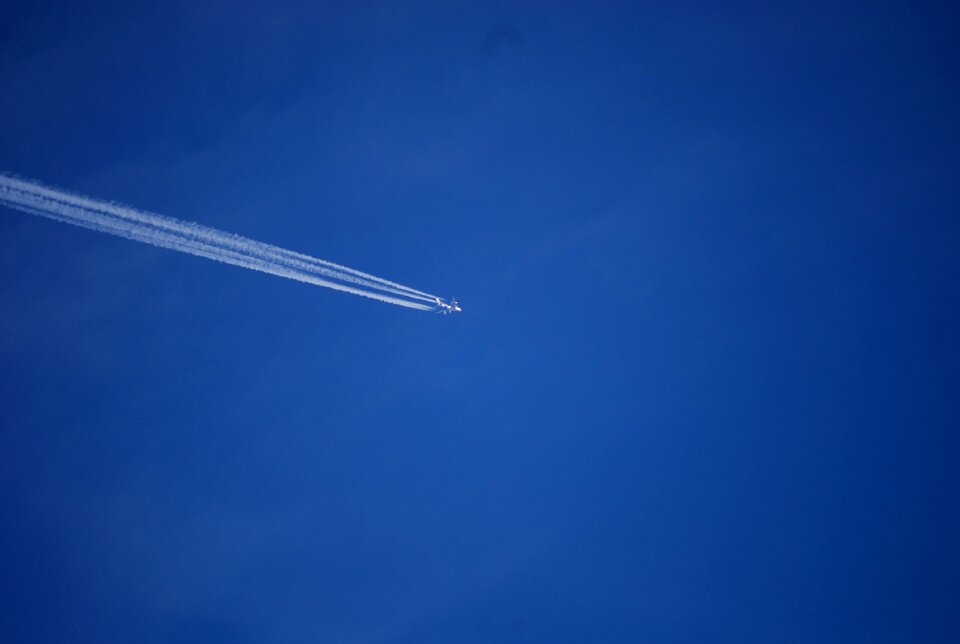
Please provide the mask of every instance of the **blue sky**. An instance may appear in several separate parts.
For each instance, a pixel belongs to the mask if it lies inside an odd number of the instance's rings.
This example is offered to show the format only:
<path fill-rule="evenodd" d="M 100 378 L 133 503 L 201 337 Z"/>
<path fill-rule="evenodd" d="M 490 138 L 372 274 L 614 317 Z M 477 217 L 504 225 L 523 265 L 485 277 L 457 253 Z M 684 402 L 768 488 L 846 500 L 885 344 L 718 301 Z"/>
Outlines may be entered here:
<path fill-rule="evenodd" d="M 7 2 L 0 13 L 0 171 L 253 237 L 462 300 L 463 314 L 438 317 L 153 248 L 4 209 L 0 228 L 0 640 L 26 642 L 953 641 L 960 637 L 958 493 L 958 150 L 956 15 L 946 4 L 676 4 L 227 3 L 103 4 Z"/>

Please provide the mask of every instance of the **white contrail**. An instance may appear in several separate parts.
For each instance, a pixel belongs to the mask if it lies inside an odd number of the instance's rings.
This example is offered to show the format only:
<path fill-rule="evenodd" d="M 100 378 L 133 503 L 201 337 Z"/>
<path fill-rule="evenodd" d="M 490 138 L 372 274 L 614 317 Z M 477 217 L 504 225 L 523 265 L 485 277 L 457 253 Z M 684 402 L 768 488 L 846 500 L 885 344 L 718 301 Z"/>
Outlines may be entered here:
<path fill-rule="evenodd" d="M 436 310 L 437 297 L 375 276 L 296 252 L 196 224 L 48 188 L 41 185 L 0 174 L 0 204 L 29 213 L 138 241 L 272 274 L 420 310 Z"/>
<path fill-rule="evenodd" d="M 82 196 L 51 189 L 38 184 L 0 175 L 0 187 L 9 187 L 10 191 L 20 193 L 25 199 L 45 201 L 50 200 L 61 204 L 65 204 L 166 230 L 180 236 L 202 240 L 218 246 L 231 248 L 242 253 L 284 258 L 287 262 L 312 264 L 319 273 L 339 279 L 390 291 L 396 291 L 424 301 L 435 302 L 436 296 L 377 277 L 329 262 L 229 233 L 164 216 L 140 211 L 116 204 L 94 200 Z M 369 282 L 378 282 L 378 286 L 372 286 Z"/>

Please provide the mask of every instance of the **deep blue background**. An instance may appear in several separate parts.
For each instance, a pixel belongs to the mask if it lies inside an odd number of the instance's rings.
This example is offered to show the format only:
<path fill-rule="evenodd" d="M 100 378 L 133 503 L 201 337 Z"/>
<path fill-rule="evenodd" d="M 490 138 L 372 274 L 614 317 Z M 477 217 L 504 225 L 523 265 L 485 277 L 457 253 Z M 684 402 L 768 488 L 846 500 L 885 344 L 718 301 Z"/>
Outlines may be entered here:
<path fill-rule="evenodd" d="M 463 301 L 460 316 L 425 314 L 148 247 L 4 209 L 0 222 L 0 638 L 5 642 L 559 642 L 948 642 L 960 639 L 960 440 L 958 116 L 957 16 L 944 3 L 667 4 L 362 3 L 159 3 L 154 7 L 6 2 L 0 10 L 0 170 L 293 248 Z"/>

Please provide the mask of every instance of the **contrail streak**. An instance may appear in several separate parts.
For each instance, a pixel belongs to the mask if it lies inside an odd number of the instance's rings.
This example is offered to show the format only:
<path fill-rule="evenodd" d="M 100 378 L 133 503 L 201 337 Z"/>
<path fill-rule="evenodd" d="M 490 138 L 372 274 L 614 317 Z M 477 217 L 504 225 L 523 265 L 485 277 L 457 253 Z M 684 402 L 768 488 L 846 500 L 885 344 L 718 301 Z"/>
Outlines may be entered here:
<path fill-rule="evenodd" d="M 370 298 L 384 302 L 421 310 L 436 311 L 439 297 L 406 286 L 324 260 L 197 224 L 48 188 L 41 185 L 0 174 L 0 204 L 25 212 L 165 248 Z"/>

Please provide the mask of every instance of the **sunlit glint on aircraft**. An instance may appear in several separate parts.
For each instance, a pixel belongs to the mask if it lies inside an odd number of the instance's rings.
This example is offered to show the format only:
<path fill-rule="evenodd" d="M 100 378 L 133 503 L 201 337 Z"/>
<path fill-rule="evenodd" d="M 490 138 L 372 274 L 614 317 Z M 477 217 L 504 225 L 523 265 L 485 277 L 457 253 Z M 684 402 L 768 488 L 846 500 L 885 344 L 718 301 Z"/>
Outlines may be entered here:
<path fill-rule="evenodd" d="M 448 314 L 462 311 L 462 309 L 455 298 L 452 298 L 449 303 L 443 302 L 440 298 L 436 298 L 436 303 L 437 307 L 436 312 L 443 314 Z"/>

